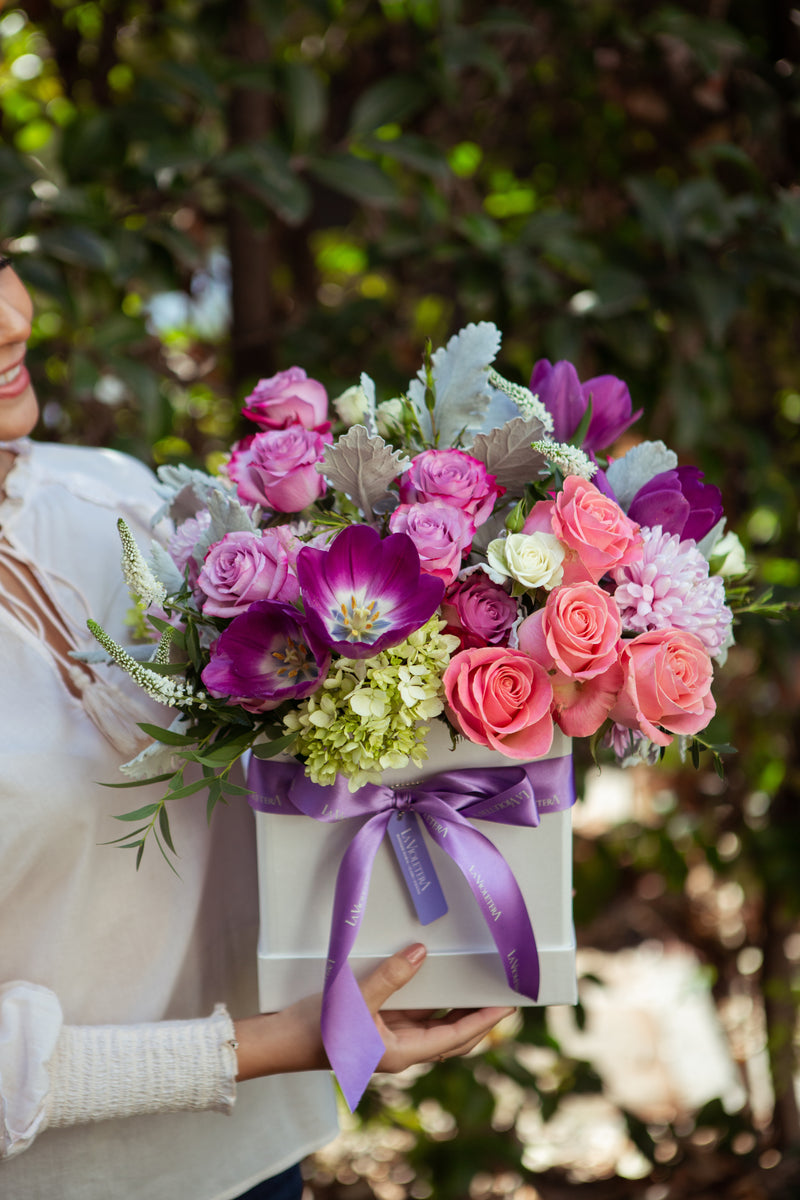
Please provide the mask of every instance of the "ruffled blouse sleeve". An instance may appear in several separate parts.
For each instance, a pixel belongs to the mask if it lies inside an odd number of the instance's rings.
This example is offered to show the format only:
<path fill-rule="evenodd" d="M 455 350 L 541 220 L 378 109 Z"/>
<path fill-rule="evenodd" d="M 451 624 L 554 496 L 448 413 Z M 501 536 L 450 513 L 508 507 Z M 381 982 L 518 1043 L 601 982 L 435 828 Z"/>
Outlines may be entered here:
<path fill-rule="evenodd" d="M 26 982 L 11 982 L 0 987 L 0 1157 L 9 1157 L 26 1149 L 46 1123 L 46 1102 L 50 1086 L 47 1066 L 54 1052 L 63 1024 L 61 1007 L 55 994 L 46 988 Z"/>

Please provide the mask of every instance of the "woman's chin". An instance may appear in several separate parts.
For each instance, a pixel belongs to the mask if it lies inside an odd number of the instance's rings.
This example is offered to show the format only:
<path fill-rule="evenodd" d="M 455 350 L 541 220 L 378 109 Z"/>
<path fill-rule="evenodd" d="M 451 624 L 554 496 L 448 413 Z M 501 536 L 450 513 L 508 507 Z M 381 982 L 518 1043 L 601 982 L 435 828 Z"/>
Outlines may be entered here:
<path fill-rule="evenodd" d="M 29 435 L 33 430 L 38 420 L 39 414 L 38 404 L 33 387 L 29 384 L 22 393 L 15 397 L 4 398 L 0 392 L 0 441 L 12 441 Z"/>

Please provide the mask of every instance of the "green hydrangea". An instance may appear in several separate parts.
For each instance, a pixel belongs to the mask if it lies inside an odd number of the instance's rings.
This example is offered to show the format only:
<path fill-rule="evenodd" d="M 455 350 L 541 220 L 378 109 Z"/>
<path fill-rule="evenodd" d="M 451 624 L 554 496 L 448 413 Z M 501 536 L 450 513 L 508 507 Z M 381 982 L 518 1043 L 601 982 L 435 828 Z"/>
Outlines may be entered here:
<path fill-rule="evenodd" d="M 443 711 L 442 675 L 459 644 L 458 638 L 442 633 L 446 622 L 435 616 L 403 642 L 367 660 L 336 659 L 322 687 L 284 717 L 286 730 L 299 733 L 292 751 L 304 758 L 308 776 L 316 783 L 330 786 L 338 773 L 347 778 L 351 792 L 370 782 L 380 782 L 383 770 L 406 767 L 410 761 L 419 766 L 427 758 L 426 741 L 427 723 Z"/>

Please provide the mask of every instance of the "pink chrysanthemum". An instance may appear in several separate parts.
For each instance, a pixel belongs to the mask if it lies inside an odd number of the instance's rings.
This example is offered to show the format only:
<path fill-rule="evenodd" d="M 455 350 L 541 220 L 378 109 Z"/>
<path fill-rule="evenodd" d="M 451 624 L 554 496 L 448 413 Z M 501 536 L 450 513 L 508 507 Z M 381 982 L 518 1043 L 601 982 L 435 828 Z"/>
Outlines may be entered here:
<path fill-rule="evenodd" d="M 643 546 L 640 560 L 611 571 L 617 585 L 615 595 L 625 631 L 635 633 L 671 627 L 696 634 L 712 658 L 720 655 L 730 643 L 732 612 L 725 604 L 724 582 L 720 576 L 709 576 L 708 563 L 692 540 L 681 541 L 677 535 L 663 532 L 661 526 L 642 527 Z"/>

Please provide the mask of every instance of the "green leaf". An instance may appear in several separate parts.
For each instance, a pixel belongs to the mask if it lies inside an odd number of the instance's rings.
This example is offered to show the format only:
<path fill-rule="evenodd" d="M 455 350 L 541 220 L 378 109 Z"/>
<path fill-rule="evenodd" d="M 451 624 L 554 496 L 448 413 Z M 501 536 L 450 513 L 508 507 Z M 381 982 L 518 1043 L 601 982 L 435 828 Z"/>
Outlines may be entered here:
<path fill-rule="evenodd" d="M 208 780 L 204 778 L 169 791 L 164 797 L 165 801 L 169 801 L 184 798 L 194 794 L 208 786 Z"/>
<path fill-rule="evenodd" d="M 305 149 L 323 130 L 327 115 L 328 103 L 327 92 L 316 70 L 304 63 L 296 62 L 287 65 L 285 69 L 285 93 L 293 139 L 293 144 L 296 149 Z"/>
<path fill-rule="evenodd" d="M 158 811 L 161 803 L 151 803 L 140 808 L 124 814 L 119 814 L 115 815 L 114 819 L 128 822 L 142 820 L 152 816 Z"/>
<path fill-rule="evenodd" d="M 160 810 L 158 819 L 160 832 L 166 844 L 173 854 L 176 853 L 170 830 L 168 812 L 165 804 Z"/>
<path fill-rule="evenodd" d="M 290 225 L 299 224 L 310 211 L 311 197 L 305 182 L 298 176 L 286 151 L 274 142 L 265 139 L 234 148 L 214 159 L 208 169 L 227 180 L 233 181 L 244 194 L 256 198 Z"/>
<path fill-rule="evenodd" d="M 175 772 L 168 772 L 158 775 L 139 780 L 139 779 L 116 783 L 107 783 L 101 782 L 100 786 L 117 789 L 122 789 L 139 787 L 166 781 L 173 778 Z"/>
<path fill-rule="evenodd" d="M 146 734 L 155 740 L 166 745 L 183 746 L 196 744 L 196 737 L 193 735 L 184 735 L 168 729 L 165 729 L 156 725 L 144 722 L 138 723 L 138 725 Z"/>
<path fill-rule="evenodd" d="M 361 94 L 352 111 L 349 132 L 353 136 L 369 133 L 382 126 L 391 123 L 401 123 L 418 112 L 429 100 L 429 89 L 419 76 L 404 74 L 395 74 L 380 80 Z"/>
<path fill-rule="evenodd" d="M 266 743 L 261 743 L 255 744 L 252 748 L 252 752 L 253 756 L 259 759 L 269 759 L 287 749 L 293 744 L 297 737 L 297 733 L 291 733 Z"/>
<path fill-rule="evenodd" d="M 326 156 L 315 156 L 309 159 L 309 172 L 327 186 L 365 204 L 380 207 L 394 207 L 401 201 L 400 193 L 393 181 L 374 163 L 346 154 L 334 154 Z"/>

